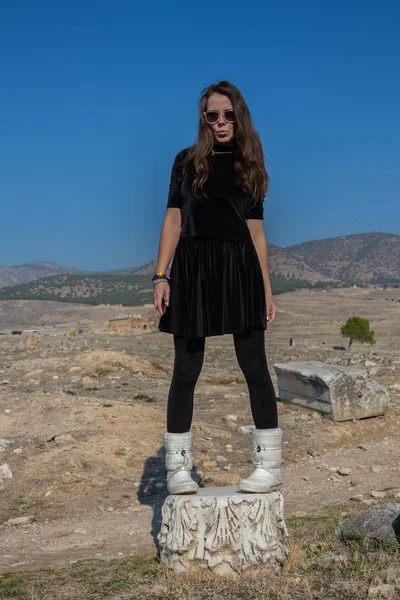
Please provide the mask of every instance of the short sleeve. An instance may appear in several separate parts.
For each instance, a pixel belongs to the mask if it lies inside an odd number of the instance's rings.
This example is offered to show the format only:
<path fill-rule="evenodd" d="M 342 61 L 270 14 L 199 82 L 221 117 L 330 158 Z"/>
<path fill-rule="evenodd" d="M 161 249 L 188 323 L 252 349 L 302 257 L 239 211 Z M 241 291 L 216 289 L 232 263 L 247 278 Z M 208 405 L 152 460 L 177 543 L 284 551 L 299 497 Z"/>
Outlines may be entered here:
<path fill-rule="evenodd" d="M 176 155 L 172 168 L 171 172 L 169 190 L 167 208 L 181 208 L 181 186 L 184 173 L 184 160 L 187 153 L 183 150 Z"/>
<path fill-rule="evenodd" d="M 252 219 L 256 219 L 263 220 L 264 212 L 264 210 L 263 203 L 258 203 L 253 207 L 248 210 L 245 216 L 245 220 Z"/>

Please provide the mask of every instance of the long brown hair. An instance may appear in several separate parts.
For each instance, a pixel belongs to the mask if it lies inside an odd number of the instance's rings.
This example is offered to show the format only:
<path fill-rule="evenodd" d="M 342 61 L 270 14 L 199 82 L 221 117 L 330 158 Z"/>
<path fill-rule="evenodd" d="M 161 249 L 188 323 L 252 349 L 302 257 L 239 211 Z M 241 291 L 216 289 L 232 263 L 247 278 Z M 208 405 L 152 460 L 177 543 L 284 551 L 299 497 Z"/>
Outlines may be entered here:
<path fill-rule="evenodd" d="M 226 96 L 230 99 L 236 118 L 234 136 L 237 145 L 235 159 L 235 167 L 238 182 L 251 197 L 250 207 L 263 201 L 269 187 L 269 178 L 265 167 L 263 149 L 258 134 L 253 125 L 250 112 L 242 94 L 234 85 L 227 81 L 220 81 L 219 83 L 213 84 L 203 90 L 199 103 L 199 126 L 197 138 L 194 145 L 190 149 L 185 162 L 193 160 L 195 175 L 193 183 L 193 192 L 197 194 L 207 180 L 209 173 L 209 157 L 214 142 L 214 138 L 212 130 L 205 121 L 203 114 L 207 109 L 208 98 L 215 93 Z"/>

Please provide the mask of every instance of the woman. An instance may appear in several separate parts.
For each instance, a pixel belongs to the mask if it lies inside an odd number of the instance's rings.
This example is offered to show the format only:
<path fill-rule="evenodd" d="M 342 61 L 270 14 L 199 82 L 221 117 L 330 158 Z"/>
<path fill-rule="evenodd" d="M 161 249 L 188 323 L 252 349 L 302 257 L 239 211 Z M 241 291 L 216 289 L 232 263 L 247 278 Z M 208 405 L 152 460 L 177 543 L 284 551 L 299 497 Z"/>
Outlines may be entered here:
<path fill-rule="evenodd" d="M 265 352 L 265 332 L 268 322 L 273 323 L 276 313 L 268 271 L 267 248 L 263 227 L 263 202 L 268 186 L 261 143 L 252 123 L 249 110 L 242 95 L 237 88 L 226 80 L 208 87 L 203 93 L 199 105 L 199 133 L 194 145 L 178 153 L 172 168 L 167 210 L 161 234 L 156 272 L 153 277 L 155 307 L 161 315 L 159 329 L 174 335 L 175 361 L 168 401 L 165 441 L 168 491 L 173 494 L 197 493 L 198 485 L 191 477 L 192 460 L 191 455 L 192 435 L 190 431 L 193 411 L 194 389 L 202 367 L 206 337 L 232 333 L 237 358 L 247 383 L 254 422 L 252 462 L 255 468 L 253 475 L 239 482 L 239 490 L 249 492 L 269 492 L 282 486 L 281 463 L 282 431 L 278 426 L 275 394 L 268 370 Z M 165 273 L 175 251 L 170 277 Z"/>

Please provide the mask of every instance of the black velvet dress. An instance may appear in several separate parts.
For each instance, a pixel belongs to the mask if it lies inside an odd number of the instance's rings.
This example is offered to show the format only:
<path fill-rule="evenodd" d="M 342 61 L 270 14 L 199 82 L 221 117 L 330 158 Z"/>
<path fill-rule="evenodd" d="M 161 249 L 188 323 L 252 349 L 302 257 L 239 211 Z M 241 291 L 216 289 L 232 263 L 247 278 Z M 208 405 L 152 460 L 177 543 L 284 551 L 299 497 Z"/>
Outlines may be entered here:
<path fill-rule="evenodd" d="M 236 173 L 234 167 L 234 154 L 209 155 L 210 173 L 204 188 L 205 195 L 198 197 L 192 193 L 193 169 L 189 163 L 184 172 L 184 162 L 189 149 L 184 149 L 176 156 L 172 169 L 167 208 L 181 208 L 182 228 L 172 263 L 170 275 L 170 304 L 165 314 L 160 319 L 159 330 L 173 334 L 205 337 L 230 333 L 243 333 L 253 327 L 267 329 L 265 291 L 262 271 L 246 220 L 251 219 L 263 219 L 263 203 L 249 209 L 249 196 L 236 182 Z M 226 146 L 214 145 L 214 151 L 227 151 Z"/>

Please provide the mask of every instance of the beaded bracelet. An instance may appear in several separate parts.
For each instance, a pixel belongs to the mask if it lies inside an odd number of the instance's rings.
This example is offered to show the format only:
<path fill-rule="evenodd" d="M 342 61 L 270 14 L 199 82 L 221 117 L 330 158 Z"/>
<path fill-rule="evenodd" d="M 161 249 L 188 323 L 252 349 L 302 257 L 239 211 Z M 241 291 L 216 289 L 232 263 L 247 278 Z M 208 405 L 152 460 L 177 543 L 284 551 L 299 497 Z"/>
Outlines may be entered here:
<path fill-rule="evenodd" d="M 153 279 L 153 286 L 157 284 L 158 283 L 162 282 L 169 283 L 169 280 L 165 278 L 156 278 L 158 279 Z"/>
<path fill-rule="evenodd" d="M 169 277 L 166 273 L 162 272 L 155 272 L 153 276 L 153 280 L 157 278 L 162 278 L 169 279 Z"/>

